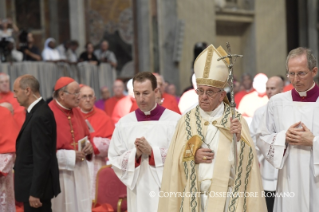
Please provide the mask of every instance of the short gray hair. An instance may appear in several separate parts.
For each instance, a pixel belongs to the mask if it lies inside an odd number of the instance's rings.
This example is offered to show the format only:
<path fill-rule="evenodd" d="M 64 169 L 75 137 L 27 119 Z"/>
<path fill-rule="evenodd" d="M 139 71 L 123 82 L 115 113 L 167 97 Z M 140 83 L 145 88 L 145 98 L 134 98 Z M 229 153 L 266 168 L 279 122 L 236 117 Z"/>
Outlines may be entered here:
<path fill-rule="evenodd" d="M 19 83 L 19 87 L 23 89 L 27 89 L 25 88 L 30 87 L 31 91 L 34 93 L 39 93 L 40 86 L 38 80 L 32 75 L 25 75 L 21 76 Z"/>
<path fill-rule="evenodd" d="M 53 92 L 53 97 L 54 99 L 58 99 L 59 97 L 60 90 L 62 92 L 66 92 L 67 91 L 67 87 L 68 85 L 65 86 Z"/>
<path fill-rule="evenodd" d="M 286 70 L 288 73 L 288 63 L 290 59 L 295 57 L 300 56 L 305 54 L 307 58 L 308 68 L 310 70 L 317 66 L 317 61 L 316 57 L 315 57 L 310 49 L 303 47 L 298 47 L 298 48 L 291 50 L 288 55 L 286 61 Z"/>

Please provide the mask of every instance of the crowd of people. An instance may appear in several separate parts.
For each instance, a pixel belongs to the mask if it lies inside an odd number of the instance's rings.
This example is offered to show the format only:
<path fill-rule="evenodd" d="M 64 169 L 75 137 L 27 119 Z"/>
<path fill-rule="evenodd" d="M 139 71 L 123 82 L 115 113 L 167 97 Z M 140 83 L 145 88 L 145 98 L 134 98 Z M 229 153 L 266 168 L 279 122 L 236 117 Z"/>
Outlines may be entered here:
<path fill-rule="evenodd" d="M 288 84 L 282 76 L 270 76 L 260 73 L 253 77 L 247 73 L 243 74 L 240 81 L 234 81 L 236 111 L 232 120 L 228 80 L 228 61 L 217 60 L 226 53 L 222 48 L 211 45 L 205 47 L 194 62 L 194 73 L 192 77 L 192 86 L 185 90 L 181 96 L 177 95 L 175 85 L 167 82 L 161 74 L 142 71 L 125 83 L 117 78 L 112 87 L 113 97 L 108 87 L 101 87 L 101 99 L 96 99 L 94 90 L 87 85 L 80 84 L 70 77 L 61 77 L 56 81 L 52 101 L 46 102 L 39 92 L 39 81 L 32 75 L 19 76 L 14 82 L 12 92 L 9 83 L 9 75 L 0 72 L 0 211 L 13 212 L 19 207 L 16 202 L 21 202 L 25 211 L 87 212 L 92 211 L 92 200 L 95 200 L 97 171 L 104 165 L 111 164 L 116 175 L 127 188 L 128 211 L 258 211 L 315 211 L 318 203 L 314 200 L 319 196 L 318 167 L 318 126 L 317 119 L 319 88 L 315 81 L 317 70 L 316 59 L 309 49 L 297 48 L 289 53 L 286 63 Z M 22 50 L 24 57 L 33 60 L 58 61 L 67 60 L 71 62 L 84 61 L 97 65 L 101 62 L 109 62 L 116 68 L 116 58 L 108 49 L 108 41 L 102 41 L 100 49 L 94 51 L 92 43 L 87 43 L 86 50 L 78 59 L 75 52 L 78 45 L 76 41 L 66 42 L 55 48 L 54 38 L 47 39 L 42 54 L 34 47 L 32 33 L 26 33 L 28 44 Z M 233 195 L 212 196 L 211 192 L 223 194 L 228 192 Z M 276 195 L 289 192 L 289 197 L 277 197 Z M 236 155 L 232 140 L 238 142 Z M 11 33 L 4 30 L 0 35 Z M 246 197 L 246 192 L 255 195 Z M 235 196 L 241 192 L 245 194 Z"/>
<path fill-rule="evenodd" d="M 117 60 L 115 55 L 109 48 L 109 43 L 105 40 L 101 41 L 99 48 L 95 50 L 93 44 L 89 42 L 85 45 L 85 51 L 78 55 L 77 52 L 79 45 L 78 41 L 74 40 L 68 40 L 58 45 L 54 38 L 49 38 L 45 41 L 42 53 L 37 46 L 36 47 L 34 37 L 31 31 L 21 30 L 14 24 L 10 18 L 0 20 L 0 52 L 1 62 L 10 62 L 33 61 L 62 62 L 73 64 L 80 62 L 88 62 L 95 65 L 99 65 L 102 62 L 108 63 L 115 68 L 117 67 Z M 18 37 L 18 42 L 13 38 Z"/>

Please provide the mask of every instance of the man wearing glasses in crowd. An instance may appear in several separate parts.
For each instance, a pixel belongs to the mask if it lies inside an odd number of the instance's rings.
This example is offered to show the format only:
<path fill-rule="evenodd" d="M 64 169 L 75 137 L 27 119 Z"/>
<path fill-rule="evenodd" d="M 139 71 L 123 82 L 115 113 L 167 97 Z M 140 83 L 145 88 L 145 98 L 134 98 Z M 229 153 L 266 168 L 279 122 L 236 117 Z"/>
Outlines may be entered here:
<path fill-rule="evenodd" d="M 290 51 L 286 61 L 287 76 L 291 82 L 294 88 L 290 91 L 273 96 L 268 103 L 265 115 L 258 131 L 260 138 L 257 142 L 257 145 L 264 156 L 275 168 L 279 169 L 278 177 L 277 194 L 281 194 L 281 197 L 276 196 L 274 210 L 278 212 L 285 211 L 295 212 L 304 211 L 315 211 L 319 206 L 319 167 L 319 98 L 319 87 L 315 84 L 314 79 L 318 71 L 315 58 L 310 49 L 300 47 Z"/>
<path fill-rule="evenodd" d="M 78 83 L 74 79 L 67 77 L 61 77 L 55 84 L 53 97 L 55 99 L 49 103 L 49 106 L 53 112 L 56 121 L 57 129 L 57 151 L 56 153 L 58 161 L 59 173 L 61 192 L 57 198 L 52 199 L 52 207 L 53 211 L 66 212 L 72 211 L 83 212 L 91 211 L 90 180 L 88 165 L 85 160 L 92 160 L 93 150 L 96 155 L 98 151 L 90 138 L 90 134 L 87 126 L 80 112 L 77 108 L 80 100 L 80 88 Z"/>

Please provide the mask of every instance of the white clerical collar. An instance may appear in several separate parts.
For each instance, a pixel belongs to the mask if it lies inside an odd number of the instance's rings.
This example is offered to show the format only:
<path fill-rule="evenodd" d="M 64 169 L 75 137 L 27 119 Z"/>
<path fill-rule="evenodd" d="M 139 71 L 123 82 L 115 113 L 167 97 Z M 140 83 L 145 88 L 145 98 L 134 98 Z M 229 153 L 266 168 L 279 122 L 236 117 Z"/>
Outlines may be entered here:
<path fill-rule="evenodd" d="M 151 111 L 153 111 L 157 106 L 156 102 L 155 105 L 150 111 L 141 111 L 146 115 L 150 115 Z"/>
<path fill-rule="evenodd" d="M 71 109 L 64 107 L 59 101 L 55 99 L 55 100 L 59 106 L 63 108 L 63 109 L 70 110 L 71 110 Z"/>
<path fill-rule="evenodd" d="M 42 98 L 41 95 L 39 98 L 34 101 L 34 102 L 29 105 L 29 106 L 27 110 L 29 114 L 30 113 L 32 109 Z"/>
<path fill-rule="evenodd" d="M 83 109 L 80 109 L 82 113 L 87 114 L 93 111 L 94 108 L 91 109 L 91 110 L 87 112 L 82 110 Z"/>
<path fill-rule="evenodd" d="M 199 107 L 201 116 L 205 119 L 207 119 L 207 120 L 211 118 L 218 118 L 222 116 L 224 109 L 224 103 L 221 103 L 215 110 L 208 112 L 206 112 Z"/>
<path fill-rule="evenodd" d="M 307 96 L 307 92 L 314 88 L 315 84 L 314 82 L 312 86 L 312 87 L 307 90 L 303 92 L 300 92 L 296 90 L 298 89 L 294 89 L 299 93 L 300 97 L 306 97 Z"/>

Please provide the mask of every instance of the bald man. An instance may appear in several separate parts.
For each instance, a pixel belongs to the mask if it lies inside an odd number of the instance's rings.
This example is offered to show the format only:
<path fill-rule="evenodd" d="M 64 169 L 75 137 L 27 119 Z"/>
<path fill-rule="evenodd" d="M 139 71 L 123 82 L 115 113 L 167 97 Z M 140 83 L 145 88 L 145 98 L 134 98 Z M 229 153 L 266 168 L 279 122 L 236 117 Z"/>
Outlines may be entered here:
<path fill-rule="evenodd" d="M 16 154 L 14 181 L 15 199 L 20 202 L 24 202 L 24 212 L 51 212 L 51 199 L 60 193 L 59 174 L 56 152 L 56 144 L 57 140 L 56 129 L 56 122 L 53 113 L 41 96 L 39 92 L 39 83 L 35 77 L 31 75 L 23 75 L 15 80 L 13 88 L 15 97 L 21 106 L 25 108 L 27 112 L 26 119 L 16 139 Z"/>
<path fill-rule="evenodd" d="M 160 91 L 162 102 L 161 101 L 161 106 L 175 112 L 179 114 L 181 114 L 180 110 L 179 110 L 177 101 L 175 97 L 165 92 L 165 88 L 164 86 L 165 82 L 164 77 L 158 74 L 154 74 L 157 80 L 157 85 Z"/>
<path fill-rule="evenodd" d="M 257 146 L 256 146 L 256 150 L 258 155 L 258 159 L 260 164 L 260 168 L 262 179 L 263 187 L 265 191 L 266 200 L 268 212 L 273 212 L 274 199 L 271 195 L 275 193 L 277 184 L 277 180 L 278 170 L 273 167 L 265 158 Z M 284 87 L 284 83 L 282 79 L 278 76 L 274 76 L 269 78 L 266 84 L 266 93 L 269 99 L 273 96 L 277 94 L 282 92 Z M 259 138 L 258 138 L 257 134 L 260 123 L 265 112 L 267 108 L 267 105 L 265 105 L 256 110 L 252 121 L 250 127 L 250 133 L 253 140 L 255 144 Z"/>
<path fill-rule="evenodd" d="M 80 111 L 87 124 L 90 131 L 90 136 L 93 140 L 94 144 L 98 150 L 98 154 L 94 154 L 92 161 L 88 162 L 91 180 L 91 199 L 94 200 L 95 198 L 95 183 L 96 175 L 98 171 L 102 166 L 106 165 L 106 158 L 108 153 L 108 149 L 113 132 L 115 127 L 110 117 L 102 110 L 93 106 L 96 99 L 94 90 L 88 86 L 83 86 L 80 90 L 80 101 L 79 105 Z"/>
<path fill-rule="evenodd" d="M 119 100 L 121 100 L 124 96 L 123 91 L 124 93 L 124 85 L 123 81 L 120 80 L 116 80 L 113 85 L 113 92 L 114 96 L 108 99 L 105 103 L 105 109 L 104 109 L 107 115 L 111 117 L 114 109 Z"/>

